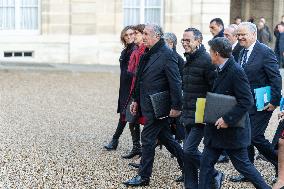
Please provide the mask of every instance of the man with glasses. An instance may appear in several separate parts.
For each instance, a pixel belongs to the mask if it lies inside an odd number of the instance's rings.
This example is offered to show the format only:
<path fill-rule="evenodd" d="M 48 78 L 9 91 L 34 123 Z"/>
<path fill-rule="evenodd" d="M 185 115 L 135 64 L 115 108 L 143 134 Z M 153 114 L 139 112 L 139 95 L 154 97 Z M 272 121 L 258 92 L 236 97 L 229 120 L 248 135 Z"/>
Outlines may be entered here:
<path fill-rule="evenodd" d="M 239 44 L 245 48 L 240 52 L 239 63 L 243 68 L 248 78 L 252 94 L 255 96 L 254 89 L 267 86 L 271 86 L 271 100 L 267 106 L 261 111 L 257 111 L 255 101 L 253 107 L 249 110 L 249 114 L 251 123 L 251 144 L 248 148 L 248 153 L 250 161 L 254 164 L 254 154 L 255 156 L 254 146 L 258 149 L 259 153 L 263 155 L 267 160 L 273 164 L 277 171 L 277 154 L 272 145 L 265 137 L 265 132 L 273 112 L 279 104 L 281 97 L 282 79 L 279 70 L 279 66 L 276 57 L 274 53 L 270 48 L 265 45 L 261 44 L 257 39 L 257 29 L 255 24 L 248 22 L 242 22 L 238 27 L 237 33 Z M 232 176 L 230 180 L 235 182 L 248 180 L 244 176 L 240 175 L 240 176 L 233 177 Z"/>
<path fill-rule="evenodd" d="M 211 59 L 204 46 L 202 43 L 203 38 L 202 34 L 198 29 L 192 28 L 187 28 L 184 32 L 181 42 L 185 51 L 186 63 L 183 70 L 183 113 L 181 119 L 186 129 L 186 135 L 184 145 L 184 175 L 185 173 L 184 185 L 186 189 L 194 189 L 198 188 L 198 170 L 200 166 L 201 152 L 197 149 L 203 137 L 204 133 L 204 123 L 196 123 L 195 119 L 196 105 L 197 98 L 205 98 L 207 93 L 212 87 L 215 76 L 216 76 L 215 67 L 211 62 Z M 223 175 L 222 173 L 215 170 L 214 172 L 215 182 L 216 188 L 220 188 L 221 182 Z"/>

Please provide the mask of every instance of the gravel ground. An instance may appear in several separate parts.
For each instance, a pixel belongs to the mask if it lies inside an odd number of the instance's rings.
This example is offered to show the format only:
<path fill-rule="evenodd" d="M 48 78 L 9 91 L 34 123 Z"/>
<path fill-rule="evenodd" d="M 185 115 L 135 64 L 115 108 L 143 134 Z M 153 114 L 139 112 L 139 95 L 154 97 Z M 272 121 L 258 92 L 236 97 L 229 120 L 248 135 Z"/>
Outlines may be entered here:
<path fill-rule="evenodd" d="M 117 150 L 113 152 L 106 152 L 102 146 L 108 142 L 115 130 L 118 118 L 116 111 L 118 88 L 118 73 L 81 73 L 59 72 L 37 72 L 1 71 L 0 78 L 0 96 L 1 103 L 0 110 L 0 136 L 1 140 L 0 147 L 0 188 L 96 188 L 101 189 L 108 188 L 126 188 L 120 183 L 135 175 L 137 171 L 127 166 L 131 160 L 122 160 L 120 156 L 128 151 L 131 144 L 129 129 L 126 129 L 122 136 Z M 144 188 L 182 188 L 182 184 L 175 183 L 174 179 L 181 174 L 175 160 L 171 158 L 168 152 L 164 148 L 156 151 L 156 156 L 150 186 Z M 242 188 L 249 189 L 254 187 L 248 183 L 236 184 L 228 181 L 229 176 L 237 173 L 230 163 L 217 165 L 217 169 L 224 171 L 226 179 L 222 188 L 238 189 Z M 271 176 L 275 175 L 271 165 L 266 162 L 259 160 L 255 164 L 269 184 L 271 184 Z M 276 114 L 272 119 L 266 134 L 271 139 L 277 123 Z"/>

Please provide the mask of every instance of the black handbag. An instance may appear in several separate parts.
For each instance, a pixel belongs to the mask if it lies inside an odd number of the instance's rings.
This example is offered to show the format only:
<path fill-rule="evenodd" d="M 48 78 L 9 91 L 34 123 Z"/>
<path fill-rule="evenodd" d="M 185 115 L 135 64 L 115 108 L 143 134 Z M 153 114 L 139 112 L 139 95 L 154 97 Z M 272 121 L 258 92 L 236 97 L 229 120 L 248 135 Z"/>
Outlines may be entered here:
<path fill-rule="evenodd" d="M 156 118 L 158 119 L 162 119 L 168 117 L 170 112 L 170 96 L 169 91 L 162 91 L 164 92 L 160 92 L 150 95 L 150 97 L 154 112 Z"/>
<path fill-rule="evenodd" d="M 228 95 L 220 94 L 215 93 L 207 92 L 206 99 L 204 117 L 204 122 L 207 123 L 211 124 L 215 124 L 218 119 L 223 116 L 231 110 L 237 103 L 236 98 L 233 96 Z M 239 127 L 244 128 L 246 123 L 246 119 L 249 118 L 248 112 L 236 123 L 238 124 L 231 126 L 234 127 Z"/>

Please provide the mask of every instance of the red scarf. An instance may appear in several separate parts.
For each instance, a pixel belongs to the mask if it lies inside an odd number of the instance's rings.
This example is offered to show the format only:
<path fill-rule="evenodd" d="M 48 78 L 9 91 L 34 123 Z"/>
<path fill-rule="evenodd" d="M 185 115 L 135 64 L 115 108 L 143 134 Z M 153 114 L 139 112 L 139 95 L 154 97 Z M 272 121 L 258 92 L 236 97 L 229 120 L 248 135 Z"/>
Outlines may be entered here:
<path fill-rule="evenodd" d="M 136 74 L 136 72 L 139 62 L 141 56 L 144 52 L 146 48 L 144 44 L 143 43 L 137 48 L 139 49 L 134 50 L 131 55 L 130 58 L 128 66 L 128 72 L 135 74 Z"/>

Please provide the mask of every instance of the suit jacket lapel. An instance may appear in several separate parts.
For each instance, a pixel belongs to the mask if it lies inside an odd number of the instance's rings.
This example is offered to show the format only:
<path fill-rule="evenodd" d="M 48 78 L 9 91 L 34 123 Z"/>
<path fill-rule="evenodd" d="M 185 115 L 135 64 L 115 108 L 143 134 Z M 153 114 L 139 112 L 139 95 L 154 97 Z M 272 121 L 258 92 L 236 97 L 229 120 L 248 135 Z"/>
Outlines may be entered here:
<path fill-rule="evenodd" d="M 215 79 L 212 91 L 216 91 L 215 90 L 217 87 L 221 82 L 224 77 L 225 77 L 226 73 L 224 73 L 225 71 L 224 69 L 223 71 L 219 72 L 217 78 Z"/>
<path fill-rule="evenodd" d="M 144 73 L 156 60 L 160 57 L 160 53 L 157 53 L 153 55 L 152 56 L 149 61 L 144 68 L 143 71 Z"/>
<path fill-rule="evenodd" d="M 222 71 L 218 73 L 218 75 L 214 82 L 212 90 L 214 92 L 215 90 L 222 81 L 225 76 L 227 75 L 227 71 L 228 69 L 233 63 L 232 61 L 233 57 L 232 57 L 229 59 L 228 60 L 222 69 Z"/>

